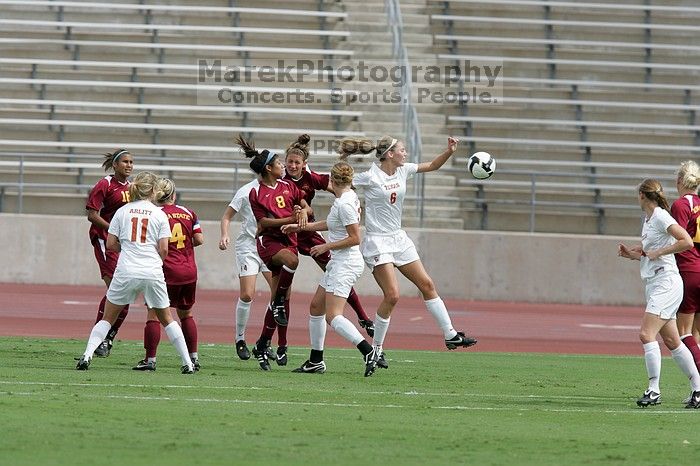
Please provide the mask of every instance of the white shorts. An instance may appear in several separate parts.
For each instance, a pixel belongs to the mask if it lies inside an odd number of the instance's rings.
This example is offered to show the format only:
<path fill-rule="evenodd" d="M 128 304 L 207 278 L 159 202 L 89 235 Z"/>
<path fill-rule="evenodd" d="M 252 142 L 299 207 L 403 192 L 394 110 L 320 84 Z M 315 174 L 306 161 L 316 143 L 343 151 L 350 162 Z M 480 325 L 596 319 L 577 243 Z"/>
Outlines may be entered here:
<path fill-rule="evenodd" d="M 400 230 L 395 233 L 385 235 L 375 234 L 366 234 L 362 241 L 360 248 L 366 264 L 371 271 L 375 266 L 392 263 L 398 267 L 414 262 L 420 259 L 414 244 L 405 231 Z"/>
<path fill-rule="evenodd" d="M 239 277 L 246 276 L 254 276 L 261 272 L 269 272 L 268 267 L 263 262 L 256 251 L 242 250 L 236 249 L 236 264 Z"/>
<path fill-rule="evenodd" d="M 326 267 L 326 270 L 319 284 L 328 293 L 332 293 L 336 296 L 346 298 L 348 297 L 351 289 L 362 274 L 364 267 L 363 257 L 359 254 L 345 254 L 339 257 L 332 256 Z"/>
<path fill-rule="evenodd" d="M 663 273 L 646 281 L 645 292 L 647 303 L 646 312 L 658 316 L 662 319 L 675 319 L 678 310 L 683 298 L 683 283 L 682 279 L 678 273 L 673 272 L 669 273 Z"/>
<path fill-rule="evenodd" d="M 112 280 L 106 295 L 107 299 L 112 303 L 116 305 L 122 305 L 133 304 L 140 293 L 143 293 L 146 304 L 149 308 L 164 309 L 170 307 L 170 301 L 168 295 L 166 284 L 164 279 L 151 279 L 123 277 L 115 275 Z"/>

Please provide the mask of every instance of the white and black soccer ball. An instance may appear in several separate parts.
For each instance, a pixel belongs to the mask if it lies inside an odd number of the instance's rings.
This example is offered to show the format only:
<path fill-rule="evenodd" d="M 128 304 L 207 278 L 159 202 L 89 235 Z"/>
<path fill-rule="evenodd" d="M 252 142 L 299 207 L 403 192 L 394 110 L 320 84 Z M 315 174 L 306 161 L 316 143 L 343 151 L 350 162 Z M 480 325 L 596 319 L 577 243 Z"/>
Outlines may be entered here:
<path fill-rule="evenodd" d="M 469 171 L 474 178 L 482 180 L 491 177 L 495 171 L 496 165 L 496 161 L 488 152 L 476 152 L 468 158 L 467 166 Z"/>

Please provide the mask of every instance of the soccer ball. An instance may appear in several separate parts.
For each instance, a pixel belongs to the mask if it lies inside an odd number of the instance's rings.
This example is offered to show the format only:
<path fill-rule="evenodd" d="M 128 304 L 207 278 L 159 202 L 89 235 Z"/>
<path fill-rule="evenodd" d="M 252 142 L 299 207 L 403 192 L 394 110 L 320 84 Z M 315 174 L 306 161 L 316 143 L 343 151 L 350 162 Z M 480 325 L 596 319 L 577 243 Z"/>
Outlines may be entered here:
<path fill-rule="evenodd" d="M 477 179 L 486 179 L 493 175 L 496 167 L 496 161 L 488 152 L 477 152 L 469 157 L 467 164 L 468 169 L 472 176 Z"/>

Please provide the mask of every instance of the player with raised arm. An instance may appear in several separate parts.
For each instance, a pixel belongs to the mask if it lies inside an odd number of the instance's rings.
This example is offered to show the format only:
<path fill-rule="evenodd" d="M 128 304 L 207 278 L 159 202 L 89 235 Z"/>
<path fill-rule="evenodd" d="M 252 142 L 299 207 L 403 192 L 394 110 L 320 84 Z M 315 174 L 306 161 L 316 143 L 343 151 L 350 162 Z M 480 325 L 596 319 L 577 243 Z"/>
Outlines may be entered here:
<path fill-rule="evenodd" d="M 342 160 L 355 153 L 369 154 L 374 151 L 379 163 L 373 164 L 369 170 L 354 176 L 354 186 L 364 187 L 366 233 L 360 248 L 366 263 L 383 293 L 383 299 L 378 308 L 374 322 L 375 328 L 373 344 L 376 356 L 375 360 L 382 368 L 386 365 L 382 357 L 384 340 L 389 326 L 391 314 L 399 300 L 399 287 L 394 268 L 398 270 L 418 288 L 422 295 L 427 309 L 443 332 L 445 345 L 450 350 L 460 347 L 468 347 L 476 344 L 477 340 L 454 329 L 446 306 L 438 294 L 434 283 L 424 268 L 413 242 L 402 228 L 402 208 L 407 186 L 407 180 L 415 174 L 438 170 L 456 150 L 458 140 L 449 136 L 446 150 L 431 161 L 417 164 L 406 162 L 407 152 L 403 142 L 385 135 L 375 144 L 366 139 L 345 139 L 340 141 L 339 150 Z"/>

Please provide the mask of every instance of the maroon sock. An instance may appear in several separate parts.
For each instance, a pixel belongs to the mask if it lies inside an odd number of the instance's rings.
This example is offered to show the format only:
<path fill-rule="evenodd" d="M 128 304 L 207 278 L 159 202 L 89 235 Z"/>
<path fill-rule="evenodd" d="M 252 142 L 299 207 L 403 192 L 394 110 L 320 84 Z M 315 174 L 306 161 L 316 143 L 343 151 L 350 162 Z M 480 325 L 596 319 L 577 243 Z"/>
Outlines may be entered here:
<path fill-rule="evenodd" d="M 275 303 L 280 299 L 285 297 L 294 277 L 294 271 L 289 272 L 286 267 L 282 267 L 279 275 L 279 279 L 276 291 L 275 298 Z"/>
<path fill-rule="evenodd" d="M 270 340 L 274 334 L 277 325 L 275 321 L 271 311 L 269 307 L 266 311 L 264 320 L 263 329 L 261 335 L 261 339 Z"/>
<path fill-rule="evenodd" d="M 360 320 L 371 320 L 366 313 L 361 304 L 358 296 L 354 289 L 355 288 L 351 288 L 348 298 L 347 297 L 347 302 L 355 312 Z"/>
<path fill-rule="evenodd" d="M 694 335 L 689 335 L 681 339 L 685 345 L 690 351 L 693 357 L 695 363 L 700 371 L 700 349 L 698 346 L 697 342 L 693 336 Z"/>
<path fill-rule="evenodd" d="M 287 332 L 288 326 L 281 327 L 281 325 L 278 329 L 278 346 L 287 346 Z M 288 299 L 284 304 L 285 308 L 285 313 L 289 323 L 290 309 Z"/>
<path fill-rule="evenodd" d="M 155 358 L 157 353 L 157 348 L 159 344 L 161 336 L 160 323 L 158 320 L 148 320 L 144 328 L 144 347 L 146 351 L 146 358 Z"/>
<path fill-rule="evenodd" d="M 95 324 L 104 319 L 104 311 L 106 300 L 106 294 L 99 303 Z"/>
<path fill-rule="evenodd" d="M 197 347 L 198 343 L 197 327 L 194 319 L 191 316 L 183 318 L 180 322 L 186 343 L 189 353 L 193 353 L 198 351 Z"/>

